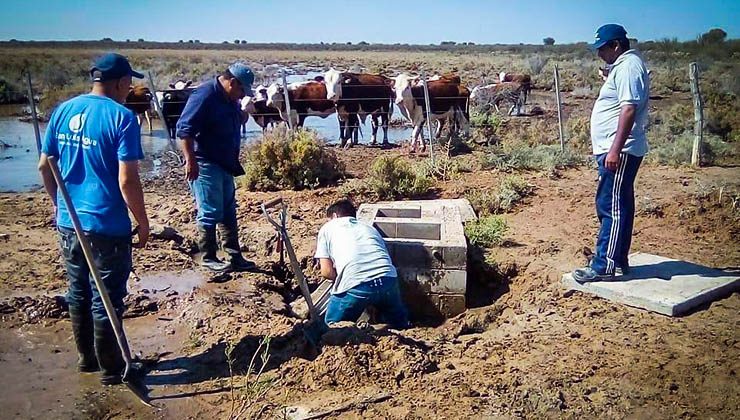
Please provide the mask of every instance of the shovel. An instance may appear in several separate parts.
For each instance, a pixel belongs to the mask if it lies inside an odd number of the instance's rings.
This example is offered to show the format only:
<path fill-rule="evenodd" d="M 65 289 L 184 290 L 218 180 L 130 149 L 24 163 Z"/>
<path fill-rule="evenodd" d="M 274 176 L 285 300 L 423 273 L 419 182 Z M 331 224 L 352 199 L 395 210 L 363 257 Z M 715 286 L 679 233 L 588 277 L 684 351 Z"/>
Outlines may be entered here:
<path fill-rule="evenodd" d="M 114 308 L 97 266 L 95 265 L 90 242 L 83 232 L 78 216 L 67 190 L 58 167 L 56 157 L 48 156 L 48 161 L 55 180 L 64 200 L 77 237 L 99 293 L 102 299 L 104 307 L 112 326 L 125 363 L 125 368 L 122 381 L 135 396 L 144 404 L 150 407 L 155 407 L 148 396 L 148 390 L 134 372 L 141 369 L 140 363 L 133 361 L 127 340 L 125 336 L 121 322 Z"/>
<path fill-rule="evenodd" d="M 289 237 L 284 221 L 287 220 L 287 208 L 282 198 L 280 197 L 261 204 L 261 208 L 266 218 L 275 228 L 282 239 L 283 246 L 288 256 L 293 273 L 308 307 L 309 315 L 309 320 L 304 329 L 304 336 L 312 346 L 317 347 L 322 336 L 329 328 L 319 314 L 317 309 L 314 303 L 304 275 L 296 256 Z M 280 223 L 271 216 L 270 210 L 280 206 L 280 219 L 284 223 Z"/>

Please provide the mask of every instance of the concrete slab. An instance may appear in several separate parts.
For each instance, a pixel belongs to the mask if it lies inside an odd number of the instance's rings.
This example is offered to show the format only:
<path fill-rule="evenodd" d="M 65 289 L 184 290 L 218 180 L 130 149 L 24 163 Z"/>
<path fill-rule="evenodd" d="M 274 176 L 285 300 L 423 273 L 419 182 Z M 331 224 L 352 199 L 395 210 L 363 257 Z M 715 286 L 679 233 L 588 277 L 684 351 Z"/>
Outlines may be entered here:
<path fill-rule="evenodd" d="M 714 300 L 720 297 L 740 290 L 740 272 L 727 272 L 687 262 L 644 253 L 630 254 L 631 273 L 627 276 L 617 277 L 615 281 L 586 283 L 581 284 L 575 281 L 570 273 L 563 275 L 562 282 L 566 288 L 596 295 L 608 300 L 670 316 L 679 316 L 700 305 Z"/>

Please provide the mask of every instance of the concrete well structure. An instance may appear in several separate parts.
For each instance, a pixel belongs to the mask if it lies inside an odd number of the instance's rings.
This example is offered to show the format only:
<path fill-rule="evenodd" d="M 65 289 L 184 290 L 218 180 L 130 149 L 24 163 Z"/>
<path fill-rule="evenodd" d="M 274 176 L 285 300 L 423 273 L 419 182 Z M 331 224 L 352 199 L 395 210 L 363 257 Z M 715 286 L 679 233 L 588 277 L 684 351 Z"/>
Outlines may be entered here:
<path fill-rule="evenodd" d="M 462 223 L 477 218 L 468 200 L 462 198 L 454 200 L 431 200 L 388 202 L 361 205 L 358 211 L 357 218 L 376 227 L 384 238 L 391 257 L 398 271 L 403 296 L 413 319 L 451 317 L 465 311 L 466 305 L 465 295 L 467 286 L 467 244 Z"/>

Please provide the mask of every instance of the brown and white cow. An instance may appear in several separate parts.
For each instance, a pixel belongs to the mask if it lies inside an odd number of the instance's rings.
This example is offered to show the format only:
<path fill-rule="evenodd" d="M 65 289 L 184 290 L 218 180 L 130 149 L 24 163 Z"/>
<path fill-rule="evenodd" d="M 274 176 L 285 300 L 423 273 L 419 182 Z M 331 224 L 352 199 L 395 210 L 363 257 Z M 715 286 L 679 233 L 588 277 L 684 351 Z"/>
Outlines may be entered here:
<path fill-rule="evenodd" d="M 336 110 L 334 101 L 328 100 L 326 86 L 324 83 L 313 80 L 309 81 L 289 84 L 287 89 L 291 112 L 288 116 L 285 101 L 285 93 L 286 89 L 281 85 L 274 83 L 269 86 L 266 93 L 267 97 L 266 106 L 278 109 L 282 121 L 290 121 L 290 127 L 302 127 L 307 116 L 317 116 L 324 118 L 335 113 Z"/>
<path fill-rule="evenodd" d="M 532 80 L 530 75 L 524 74 L 511 74 L 504 72 L 499 72 L 499 83 L 508 82 L 512 82 L 517 83 L 521 85 L 523 89 L 524 101 L 523 103 L 526 104 L 529 94 L 532 88 Z"/>
<path fill-rule="evenodd" d="M 467 134 L 469 129 L 468 123 L 469 119 L 469 100 L 470 92 L 464 85 L 441 79 L 427 82 L 429 92 L 430 110 L 432 122 L 440 121 L 434 136 L 439 137 L 444 121 L 451 120 Z M 413 130 L 411 148 L 415 150 L 426 119 L 426 104 L 423 86 L 418 81 L 418 77 L 414 77 L 404 74 L 394 77 L 394 88 L 396 95 L 395 101 L 402 113 L 413 125 Z M 425 143 L 421 141 L 422 150 L 425 150 Z"/>
<path fill-rule="evenodd" d="M 149 132 L 151 135 L 152 131 L 152 124 L 149 112 L 151 109 L 152 104 L 151 103 L 153 96 L 149 88 L 139 85 L 131 86 L 131 87 L 124 104 L 125 107 L 133 111 L 136 115 L 138 124 L 141 126 L 141 115 L 143 114 L 148 124 Z"/>
<path fill-rule="evenodd" d="M 246 133 L 246 125 L 250 116 L 255 120 L 256 124 L 262 128 L 263 134 L 269 126 L 273 127 L 275 123 L 282 121 L 278 109 L 267 106 L 267 89 L 264 85 L 259 85 L 254 89 L 255 97 L 249 97 L 245 96 L 241 101 L 241 108 L 246 117 L 242 126 L 242 134 Z"/>
<path fill-rule="evenodd" d="M 392 79 L 379 75 L 345 72 L 340 72 L 332 68 L 324 74 L 323 79 L 326 85 L 327 99 L 335 101 L 340 122 L 340 136 L 343 147 L 347 140 L 354 138 L 354 143 L 357 144 L 357 130 L 360 119 L 364 123 L 366 117 L 370 114 L 372 123 L 372 145 L 377 143 L 378 120 L 379 116 L 383 129 L 383 145 L 388 145 L 388 126 L 393 110 L 393 102 Z"/>

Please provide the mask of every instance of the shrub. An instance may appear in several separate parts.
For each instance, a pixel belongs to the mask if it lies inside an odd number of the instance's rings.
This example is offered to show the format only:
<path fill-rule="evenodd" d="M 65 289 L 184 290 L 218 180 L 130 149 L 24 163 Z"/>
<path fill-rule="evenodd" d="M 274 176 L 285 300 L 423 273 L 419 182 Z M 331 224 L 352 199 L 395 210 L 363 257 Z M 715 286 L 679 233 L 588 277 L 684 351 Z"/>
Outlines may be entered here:
<path fill-rule="evenodd" d="M 299 130 L 292 133 L 284 127 L 279 127 L 265 135 L 263 139 L 249 148 L 246 161 L 244 165 L 246 173 L 243 178 L 243 185 L 250 190 L 256 190 L 267 191 L 279 189 L 292 189 L 297 190 L 329 185 L 345 176 L 345 169 L 342 163 L 338 161 L 334 151 L 326 147 L 322 141 L 318 140 L 315 133 L 307 130 Z"/>
<path fill-rule="evenodd" d="M 507 151 L 500 149 L 491 153 L 481 156 L 481 165 L 483 169 L 496 169 L 504 171 L 521 170 L 534 170 L 551 171 L 555 169 L 562 169 L 583 165 L 586 161 L 583 156 L 577 154 L 568 148 L 562 153 L 559 145 L 542 145 L 530 146 L 519 144 Z"/>
<path fill-rule="evenodd" d="M 467 191 L 465 195 L 479 216 L 505 213 L 512 210 L 523 198 L 532 194 L 534 190 L 534 186 L 530 184 L 523 178 L 519 176 L 512 175 L 504 178 L 497 189 L 493 192 L 480 189 L 475 189 Z"/>
<path fill-rule="evenodd" d="M 650 142 L 653 137 L 649 137 L 650 150 L 646 158 L 648 162 L 659 164 L 678 166 L 690 163 L 691 159 L 694 138 L 694 134 L 690 131 L 686 131 L 674 138 L 661 141 Z M 737 148 L 732 144 L 723 142 L 717 135 L 705 134 L 703 140 L 702 163 L 706 165 L 718 164 L 737 156 L 738 152 Z"/>
<path fill-rule="evenodd" d="M 540 55 L 538 54 L 529 57 L 526 61 L 528 67 L 531 73 L 532 74 L 536 75 L 540 73 L 546 64 L 548 60 Z"/>
<path fill-rule="evenodd" d="M 468 222 L 465 226 L 465 233 L 471 245 L 487 248 L 501 244 L 504 240 L 504 236 L 508 229 L 506 221 L 500 216 L 488 216 Z"/>
<path fill-rule="evenodd" d="M 409 198 L 418 196 L 428 192 L 434 182 L 431 178 L 416 168 L 406 159 L 399 156 L 380 156 L 373 161 L 366 177 L 360 180 L 353 180 L 342 186 L 340 192 L 346 195 L 371 195 L 378 199 L 388 199 Z"/>

